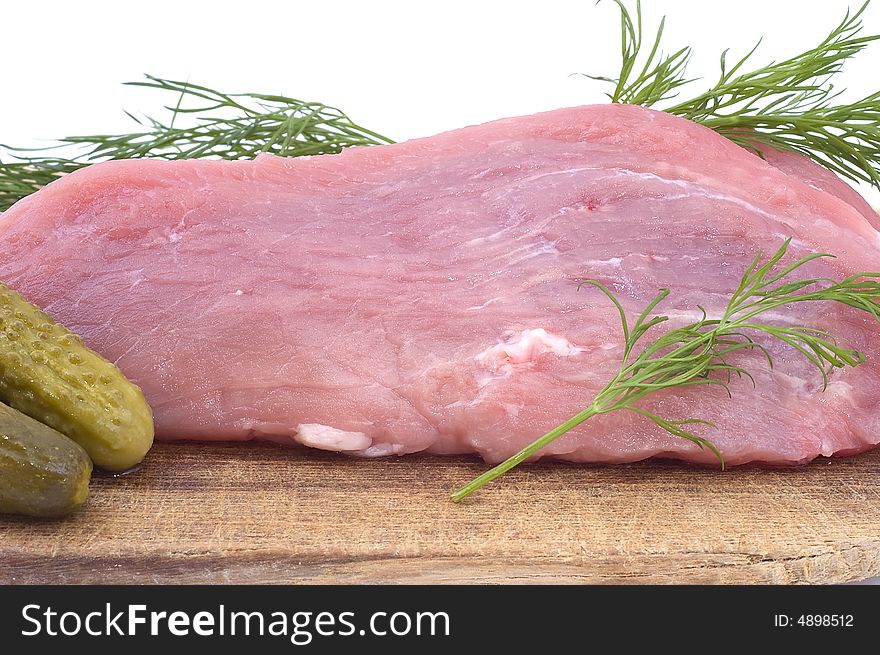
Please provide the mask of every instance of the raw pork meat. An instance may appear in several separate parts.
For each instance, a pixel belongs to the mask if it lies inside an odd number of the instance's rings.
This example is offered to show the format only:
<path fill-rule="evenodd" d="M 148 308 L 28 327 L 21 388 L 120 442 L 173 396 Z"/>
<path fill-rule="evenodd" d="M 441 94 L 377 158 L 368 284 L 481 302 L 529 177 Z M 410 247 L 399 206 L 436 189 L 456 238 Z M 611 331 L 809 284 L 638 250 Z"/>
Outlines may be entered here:
<path fill-rule="evenodd" d="M 662 308 L 677 324 L 695 319 L 697 303 L 717 313 L 758 248 L 770 253 L 791 235 L 793 257 L 817 250 L 835 253 L 838 259 L 810 264 L 808 273 L 835 277 L 880 269 L 876 215 L 846 185 L 801 159 L 782 155 L 769 163 L 709 130 L 677 117 L 634 106 L 605 105 L 575 108 L 504 120 L 395 145 L 348 150 L 339 155 L 286 160 L 267 155 L 245 162 L 139 160 L 102 163 L 68 176 L 14 206 L 0 218 L 0 278 L 52 313 L 142 386 L 154 410 L 159 439 L 222 440 L 268 439 L 367 456 L 421 452 L 478 453 L 490 462 L 502 459 L 584 407 L 620 366 L 621 336 L 614 308 L 597 290 L 577 287 L 583 278 L 596 278 L 617 292 L 629 312 L 637 313 L 663 285 L 674 291 Z M 732 400 L 717 388 L 667 391 L 645 401 L 645 406 L 671 418 L 698 417 L 714 420 L 720 428 L 705 430 L 731 464 L 755 461 L 790 463 L 865 450 L 880 442 L 880 329 L 869 318 L 847 307 L 810 303 L 770 318 L 833 329 L 843 343 L 866 352 L 869 361 L 855 369 L 835 372 L 824 394 L 818 373 L 795 352 L 770 342 L 778 366 L 771 372 L 759 356 L 744 354 L 738 362 L 756 373 L 757 388 L 734 382 Z M 710 463 L 714 456 L 628 412 L 596 417 L 547 448 L 543 454 L 576 461 L 627 462 L 658 455 Z"/>

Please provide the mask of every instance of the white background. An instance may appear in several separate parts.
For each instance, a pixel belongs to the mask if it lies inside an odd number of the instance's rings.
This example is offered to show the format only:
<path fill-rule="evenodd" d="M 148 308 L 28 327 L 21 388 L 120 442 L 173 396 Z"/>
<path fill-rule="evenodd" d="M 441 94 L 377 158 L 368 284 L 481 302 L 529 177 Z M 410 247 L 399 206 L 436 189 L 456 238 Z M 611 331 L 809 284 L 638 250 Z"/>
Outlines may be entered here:
<path fill-rule="evenodd" d="M 132 125 L 121 109 L 157 115 L 169 97 L 162 92 L 121 86 L 145 73 L 202 84 L 225 91 L 279 93 L 338 106 L 360 124 L 400 140 L 503 117 L 603 100 L 604 86 L 571 73 L 615 74 L 618 70 L 619 34 L 616 9 L 610 0 L 585 0 L 400 2 L 384 1 L 296 2 L 154 0 L 146 3 L 110 2 L 7 2 L 0 13 L 0 143 L 31 147 L 54 137 L 73 134 L 126 132 Z M 666 47 L 694 46 L 691 75 L 712 79 L 717 73 L 717 59 L 723 47 L 742 54 L 764 36 L 756 61 L 762 63 L 813 47 L 861 0 L 745 0 L 726 3 L 695 0 L 644 0 L 645 25 L 653 26 L 667 14 Z M 847 65 L 839 80 L 854 96 L 875 91 L 880 45 L 876 45 Z M 880 1 L 865 12 L 866 31 L 880 33 Z M 863 190 L 874 205 L 880 204 L 880 192 Z"/>
<path fill-rule="evenodd" d="M 138 80 L 143 73 L 197 83 L 228 92 L 247 91 L 284 94 L 338 106 L 359 123 L 400 141 L 501 117 L 605 100 L 602 85 L 572 73 L 617 74 L 619 37 L 616 7 L 608 0 L 596 6 L 592 0 L 397 2 L 294 2 L 154 0 L 150 2 L 6 2 L 0 14 L 0 143 L 31 147 L 62 135 L 125 132 L 133 126 L 122 110 L 158 115 L 169 98 L 160 92 L 121 86 L 120 82 Z M 695 48 L 690 75 L 715 78 L 720 50 L 729 46 L 734 54 L 744 53 L 763 35 L 755 63 L 786 57 L 816 45 L 860 0 L 741 0 L 726 3 L 695 0 L 644 0 L 645 25 L 653 27 L 664 13 L 668 17 L 665 41 L 668 49 L 689 45 Z M 848 64 L 836 83 L 852 98 L 877 91 L 880 43 Z M 880 33 L 880 1 L 875 1 L 865 14 L 866 32 Z M 874 205 L 880 205 L 880 192 L 860 188 Z"/>

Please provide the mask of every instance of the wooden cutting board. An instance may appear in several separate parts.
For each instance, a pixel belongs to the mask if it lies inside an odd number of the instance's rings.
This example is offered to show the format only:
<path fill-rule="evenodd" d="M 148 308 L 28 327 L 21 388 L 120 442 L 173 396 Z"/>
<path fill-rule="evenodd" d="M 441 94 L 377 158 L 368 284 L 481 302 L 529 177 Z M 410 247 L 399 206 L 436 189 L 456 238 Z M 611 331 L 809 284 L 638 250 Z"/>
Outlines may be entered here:
<path fill-rule="evenodd" d="M 462 458 L 418 458 L 363 460 L 265 445 L 157 445 L 140 471 L 121 478 L 96 477 L 88 504 L 72 518 L 57 522 L 0 518 L 0 583 L 300 583 L 452 583 L 833 583 L 880 575 L 880 451 L 852 458 L 824 460 L 795 469 L 738 468 L 722 472 L 667 463 L 648 463 L 611 467 L 589 467 L 552 463 L 526 466 L 460 506 L 447 501 L 449 490 L 485 469 L 481 462 Z"/>

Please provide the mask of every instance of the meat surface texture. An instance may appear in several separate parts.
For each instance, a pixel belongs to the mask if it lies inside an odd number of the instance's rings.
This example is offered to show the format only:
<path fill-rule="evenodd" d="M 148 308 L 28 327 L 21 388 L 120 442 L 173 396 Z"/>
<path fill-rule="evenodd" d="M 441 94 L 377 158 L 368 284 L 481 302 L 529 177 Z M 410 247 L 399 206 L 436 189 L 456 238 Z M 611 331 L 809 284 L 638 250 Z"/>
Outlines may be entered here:
<path fill-rule="evenodd" d="M 633 316 L 664 286 L 673 292 L 661 308 L 675 326 L 698 318 L 697 304 L 717 315 L 756 251 L 772 252 L 792 236 L 792 257 L 818 250 L 838 255 L 805 267 L 810 275 L 838 277 L 880 269 L 876 216 L 847 185 L 788 155 L 768 162 L 689 121 L 639 107 L 603 104 L 498 121 L 395 145 L 347 150 L 339 155 L 292 159 L 261 156 L 255 162 L 125 161 L 98 164 L 63 178 L 0 215 L 0 277 L 74 330 L 142 387 L 155 413 L 158 439 L 205 440 L 267 439 L 366 456 L 412 453 L 478 453 L 491 463 L 503 459 L 583 408 L 619 368 L 623 339 L 614 306 L 595 288 L 578 288 L 579 281 L 593 277 L 615 291 Z M 790 348 L 767 342 L 777 364 L 772 372 L 758 354 L 742 354 L 736 362 L 753 372 L 757 384 L 734 380 L 731 399 L 718 388 L 669 390 L 644 400 L 644 406 L 669 418 L 703 417 L 719 425 L 704 430 L 732 465 L 748 462 L 802 463 L 821 455 L 856 453 L 880 442 L 880 328 L 851 307 L 807 303 L 766 318 L 833 330 L 843 344 L 866 353 L 866 364 L 833 374 L 824 393 L 818 372 Z M 711 464 L 714 455 L 664 432 L 639 414 L 619 412 L 592 419 L 545 449 L 543 455 L 584 462 L 629 462 L 658 455 Z"/>

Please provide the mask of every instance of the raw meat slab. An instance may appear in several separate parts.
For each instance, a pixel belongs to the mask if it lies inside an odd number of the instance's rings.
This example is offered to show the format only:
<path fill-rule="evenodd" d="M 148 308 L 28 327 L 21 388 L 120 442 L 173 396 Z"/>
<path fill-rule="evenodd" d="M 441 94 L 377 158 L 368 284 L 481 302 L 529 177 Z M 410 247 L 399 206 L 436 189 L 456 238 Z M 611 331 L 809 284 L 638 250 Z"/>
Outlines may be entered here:
<path fill-rule="evenodd" d="M 136 160 L 98 164 L 59 180 L 0 215 L 0 278 L 49 311 L 142 386 L 154 410 L 159 439 L 228 440 L 267 439 L 368 456 L 417 452 L 478 453 L 491 462 L 501 460 L 584 407 L 619 367 L 622 337 L 613 306 L 597 290 L 577 287 L 584 278 L 596 278 L 617 292 L 628 312 L 636 315 L 661 286 L 673 291 L 661 310 L 677 324 L 697 318 L 697 303 L 717 314 L 756 250 L 773 251 L 790 235 L 793 257 L 817 250 L 835 253 L 838 259 L 810 264 L 808 274 L 839 277 L 866 270 L 880 271 L 879 238 L 867 212 L 844 184 L 785 157 L 778 168 L 700 125 L 640 107 L 602 104 L 503 120 L 396 145 L 346 150 L 340 155 L 293 159 L 264 156 L 245 162 Z M 737 360 L 754 372 L 757 386 L 735 381 L 731 400 L 719 389 L 673 390 L 646 400 L 644 406 L 671 418 L 700 417 L 719 425 L 705 430 L 731 465 L 751 461 L 795 463 L 868 449 L 880 442 L 879 326 L 850 308 L 811 303 L 770 318 L 834 330 L 844 344 L 865 351 L 869 361 L 856 369 L 835 373 L 823 394 L 819 375 L 795 351 L 769 343 L 778 366 L 771 372 L 757 355 Z M 597 417 L 547 448 L 543 454 L 576 461 L 627 462 L 660 455 L 710 464 L 714 457 L 630 412 Z"/>

